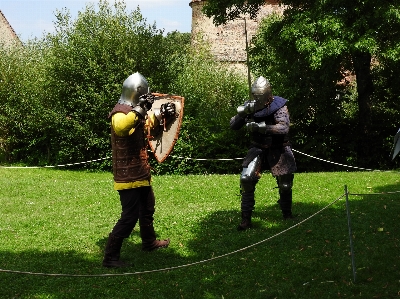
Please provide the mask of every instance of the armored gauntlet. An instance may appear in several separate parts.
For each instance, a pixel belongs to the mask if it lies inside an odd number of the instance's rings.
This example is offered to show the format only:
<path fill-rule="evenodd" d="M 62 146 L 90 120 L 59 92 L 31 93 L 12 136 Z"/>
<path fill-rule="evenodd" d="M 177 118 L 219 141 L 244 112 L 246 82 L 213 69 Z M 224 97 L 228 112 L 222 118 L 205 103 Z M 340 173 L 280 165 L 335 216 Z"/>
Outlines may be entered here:
<path fill-rule="evenodd" d="M 238 106 L 237 111 L 238 115 L 242 117 L 244 117 L 249 114 L 251 114 L 255 112 L 255 103 L 252 101 L 247 101 L 242 105 Z"/>
<path fill-rule="evenodd" d="M 255 122 L 250 122 L 246 124 L 246 127 L 249 132 L 258 132 L 264 134 L 267 132 L 267 126 L 264 121 L 259 123 Z"/>
<path fill-rule="evenodd" d="M 164 127 L 164 131 L 166 131 L 166 126 L 172 121 L 176 114 L 176 109 L 175 104 L 171 102 L 167 102 L 167 103 L 161 105 L 160 109 L 155 110 L 155 115 L 159 122 L 159 125 Z"/>
<path fill-rule="evenodd" d="M 146 93 L 148 94 L 141 95 L 139 98 L 139 102 L 132 110 L 137 112 L 138 113 L 144 118 L 146 115 L 148 110 L 150 110 L 155 99 L 154 95 L 150 94 L 152 93 Z"/>

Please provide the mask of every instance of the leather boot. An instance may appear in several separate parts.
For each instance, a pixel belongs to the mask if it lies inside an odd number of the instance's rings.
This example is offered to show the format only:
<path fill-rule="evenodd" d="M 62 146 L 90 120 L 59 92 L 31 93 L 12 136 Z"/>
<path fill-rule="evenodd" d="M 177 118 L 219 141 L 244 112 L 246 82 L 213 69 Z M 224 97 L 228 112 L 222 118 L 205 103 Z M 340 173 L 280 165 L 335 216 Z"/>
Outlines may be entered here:
<path fill-rule="evenodd" d="M 292 213 L 291 211 L 283 211 L 283 219 L 285 220 L 292 219 L 296 218 Z"/>
<path fill-rule="evenodd" d="M 284 193 L 280 193 L 279 205 L 280 205 L 283 217 L 284 220 L 296 218 L 293 216 L 291 208 L 292 208 L 292 192 L 291 190 L 289 191 Z"/>
<path fill-rule="evenodd" d="M 124 262 L 119 260 L 120 256 L 120 252 L 124 238 L 119 237 L 111 233 L 110 232 L 109 236 L 105 250 L 105 253 L 103 261 L 103 266 L 106 267 L 125 267 L 130 266 Z"/>
<path fill-rule="evenodd" d="M 243 211 L 241 212 L 242 220 L 240 224 L 239 224 L 237 228 L 239 231 L 244 230 L 245 230 L 252 227 L 251 221 L 252 211 Z"/>
<path fill-rule="evenodd" d="M 171 240 L 169 238 L 165 240 L 156 240 L 156 237 L 154 229 L 153 224 L 151 224 L 147 226 L 140 226 L 140 233 L 142 240 L 142 250 L 145 251 L 152 251 L 156 249 L 169 247 L 168 246 Z"/>

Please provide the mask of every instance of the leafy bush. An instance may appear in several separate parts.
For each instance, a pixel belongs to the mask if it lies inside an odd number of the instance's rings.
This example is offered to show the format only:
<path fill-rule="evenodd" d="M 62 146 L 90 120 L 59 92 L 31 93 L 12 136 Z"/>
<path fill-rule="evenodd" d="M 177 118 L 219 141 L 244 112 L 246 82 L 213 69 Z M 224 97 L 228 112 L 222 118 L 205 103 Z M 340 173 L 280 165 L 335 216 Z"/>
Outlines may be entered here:
<path fill-rule="evenodd" d="M 36 158 L 34 162 L 41 161 L 45 162 L 46 158 L 50 153 L 48 138 L 50 128 L 54 128 L 58 120 L 56 112 L 52 110 L 50 106 L 51 98 L 46 98 L 45 81 L 46 63 L 43 50 L 40 45 L 32 44 L 28 44 L 23 47 L 8 48 L 0 47 L 0 150 L 2 157 L 5 161 L 16 162 L 24 161 L 28 162 L 34 157 Z"/>
<path fill-rule="evenodd" d="M 321 46 L 325 40 L 321 36 L 317 36 L 317 31 L 314 27 L 319 21 L 304 20 L 298 24 L 299 20 L 307 16 L 300 14 L 297 19 L 287 14 L 284 19 L 280 16 L 273 16 L 264 20 L 254 40 L 250 55 L 252 68 L 257 75 L 264 75 L 271 80 L 274 93 L 287 98 L 292 122 L 291 134 L 294 148 L 310 155 L 341 163 L 364 167 L 386 169 L 392 166 L 389 160 L 392 138 L 397 131 L 392 129 L 398 121 L 399 114 L 396 93 L 398 97 L 398 69 L 394 60 L 383 57 L 373 65 L 372 71 L 375 89 L 369 105 L 370 113 L 369 117 L 370 121 L 364 130 L 360 130 L 364 115 L 360 111 L 360 100 L 350 57 L 346 51 L 336 49 L 332 43 L 325 48 Z M 312 163 L 308 157 L 297 156 L 299 171 L 319 171 L 336 169 L 331 165 Z M 316 30 L 315 36 L 305 34 L 310 28 Z M 327 32 L 325 38 L 335 38 L 335 34 Z M 319 38 L 323 39 L 319 43 L 314 40 Z M 316 46 L 320 52 L 314 50 Z"/>
<path fill-rule="evenodd" d="M 131 74 L 138 71 L 148 79 L 153 91 L 163 91 L 177 75 L 169 66 L 169 61 L 178 51 L 184 55 L 183 46 L 190 42 L 190 34 L 171 33 L 166 35 L 154 25 L 147 25 L 140 13 L 139 8 L 129 14 L 125 12 L 125 6 L 123 2 L 116 3 L 113 8 L 105 1 L 99 1 L 97 12 L 92 5 L 88 5 L 84 12 L 78 14 L 77 20 L 72 20 L 68 11 L 57 11 L 56 33 L 47 35 L 41 40 L 34 40 L 23 48 L 14 48 L 7 52 L 2 48 L 3 54 L 0 59 L 1 73 L 3 77 L 0 92 L 2 112 L 0 117 L 1 135 L 1 147 L 4 154 L 3 159 L 11 163 L 21 162 L 36 165 L 70 163 L 100 158 L 110 155 L 110 128 L 108 114 L 119 98 L 123 81 Z M 88 165 L 98 168 L 110 168 L 110 160 L 106 162 Z"/>
<path fill-rule="evenodd" d="M 223 161 L 219 159 L 244 158 L 248 141 L 245 130 L 234 131 L 229 129 L 229 120 L 236 113 L 236 109 L 248 96 L 246 78 L 214 60 L 207 44 L 187 33 L 171 32 L 166 34 L 154 25 L 148 25 L 138 9 L 127 13 L 124 2 L 117 2 L 112 6 L 105 0 L 99 0 L 98 9 L 89 4 L 74 21 L 67 10 L 56 12 L 56 31 L 38 40 L 29 41 L 24 47 L 0 48 L 0 163 L 35 165 L 53 165 L 93 160 L 111 156 L 109 113 L 119 98 L 123 81 L 137 70 L 147 78 L 153 92 L 177 94 L 185 97 L 184 119 L 179 138 L 172 154 L 163 164 L 150 161 L 158 174 L 217 173 L 236 173 L 240 171 L 240 161 Z M 345 74 L 343 70 L 351 70 L 348 58 L 329 51 L 322 56 L 311 50 L 313 41 L 305 38 L 300 43 L 296 36 L 298 28 L 288 21 L 282 23 L 280 18 L 274 16 L 264 21 L 253 42 L 250 54 L 251 67 L 255 75 L 264 75 L 272 82 L 274 94 L 287 98 L 292 122 L 291 135 L 294 148 L 305 153 L 339 163 L 372 168 L 391 168 L 399 165 L 388 160 L 393 137 L 398 128 L 399 104 L 395 100 L 399 95 L 399 60 L 393 51 L 378 53 L 377 61 L 372 68 L 375 90 L 369 106 L 371 111 L 367 146 L 359 141 L 359 114 L 357 88 L 353 81 L 342 81 Z M 312 163 L 308 157 L 296 155 L 299 171 L 335 170 L 331 165 Z M 82 165 L 87 168 L 111 170 L 111 159 Z M 318 59 L 310 61 L 315 53 Z"/>
<path fill-rule="evenodd" d="M 87 6 L 85 12 L 81 13 L 75 21 L 71 21 L 68 14 L 58 13 L 57 18 L 57 34 L 47 36 L 46 45 L 50 50 L 49 61 L 49 68 L 47 74 L 48 89 L 55 100 L 53 108 L 63 115 L 62 124 L 58 130 L 59 140 L 54 146 L 53 162 L 87 160 L 107 156 L 110 152 L 108 114 L 111 110 L 120 96 L 122 82 L 131 74 L 138 71 L 148 78 L 150 85 L 161 86 L 166 83 L 157 81 L 159 70 L 166 70 L 164 58 L 169 50 L 163 47 L 163 31 L 146 24 L 138 9 L 129 14 L 125 13 L 125 8 L 121 3 L 116 3 L 113 11 L 106 1 L 100 1 L 98 13 L 92 6 Z"/>
<path fill-rule="evenodd" d="M 24 49 L 15 49 L 2 57 L 2 72 L 6 78 L 1 91 L 2 103 L 1 126 L 3 130 L 1 142 L 6 161 L 10 163 L 24 163 L 30 165 L 54 165 L 91 160 L 110 156 L 110 124 L 107 116 L 120 96 L 122 82 L 132 73 L 140 71 L 148 80 L 153 92 L 180 94 L 186 98 L 183 127 L 173 155 L 188 158 L 221 158 L 241 156 L 245 148 L 242 144 L 244 133 L 229 131 L 229 120 L 247 93 L 244 78 L 216 63 L 204 44 L 199 43 L 195 50 L 190 45 L 190 34 L 175 32 L 165 34 L 154 25 L 147 25 L 140 12 L 139 8 L 128 14 L 122 1 L 112 7 L 105 1 L 100 1 L 96 10 L 93 5 L 87 5 L 85 11 L 79 14 L 76 20 L 72 20 L 68 11 L 57 11 L 56 33 L 47 35 L 41 40 L 31 41 Z M 171 157 L 162 165 L 152 162 L 159 173 L 185 173 L 227 172 L 238 169 L 238 163 L 213 161 L 198 163 L 192 160 Z M 86 167 L 110 170 L 111 160 L 83 165 Z"/>
<path fill-rule="evenodd" d="M 179 138 L 173 152 L 175 156 L 186 157 L 209 160 L 199 162 L 195 160 L 181 159 L 171 157 L 172 162 L 165 166 L 160 166 L 169 173 L 224 173 L 237 172 L 241 165 L 232 161 L 224 162 L 217 159 L 243 157 L 246 152 L 246 145 L 248 141 L 245 137 L 245 132 L 230 130 L 229 125 L 230 118 L 235 115 L 237 106 L 243 103 L 244 99 L 248 94 L 248 89 L 246 83 L 246 78 L 218 63 L 212 57 L 206 44 L 198 42 L 196 47 L 190 48 L 183 67 L 178 77 L 170 86 L 171 92 L 185 97 L 185 107 L 183 124 Z"/>

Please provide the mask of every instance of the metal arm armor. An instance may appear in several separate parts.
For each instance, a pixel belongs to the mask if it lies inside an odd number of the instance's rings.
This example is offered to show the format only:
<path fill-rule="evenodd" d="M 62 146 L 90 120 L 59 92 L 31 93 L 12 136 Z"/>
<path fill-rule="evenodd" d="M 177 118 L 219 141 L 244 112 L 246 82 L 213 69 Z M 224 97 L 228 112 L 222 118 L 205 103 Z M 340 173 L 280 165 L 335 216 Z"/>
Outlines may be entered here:
<path fill-rule="evenodd" d="M 237 107 L 237 111 L 238 115 L 242 117 L 246 117 L 247 115 L 255 112 L 255 102 L 251 101 L 248 101 L 244 103 L 244 104 Z"/>
<path fill-rule="evenodd" d="M 147 114 L 147 110 L 139 105 L 136 105 L 133 109 L 132 107 L 132 111 L 136 112 L 138 114 L 143 118 L 145 118 Z"/>
<path fill-rule="evenodd" d="M 251 132 L 258 132 L 262 134 L 266 134 L 268 128 L 265 122 L 265 121 L 258 123 L 254 122 L 250 122 L 246 124 L 246 128 Z"/>

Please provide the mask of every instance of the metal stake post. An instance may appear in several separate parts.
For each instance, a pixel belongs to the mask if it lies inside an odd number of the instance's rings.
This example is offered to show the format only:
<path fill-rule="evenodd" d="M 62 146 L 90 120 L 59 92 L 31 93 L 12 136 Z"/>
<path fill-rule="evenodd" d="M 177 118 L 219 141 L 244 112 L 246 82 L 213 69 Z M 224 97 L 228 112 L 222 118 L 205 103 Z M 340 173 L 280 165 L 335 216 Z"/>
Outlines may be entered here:
<path fill-rule="evenodd" d="M 354 284 L 356 281 L 356 270 L 354 254 L 354 249 L 352 239 L 352 235 L 351 222 L 350 213 L 348 196 L 348 192 L 347 185 L 345 185 L 346 203 L 347 214 L 348 222 L 349 238 L 350 242 L 351 256 L 352 262 L 353 278 Z"/>

